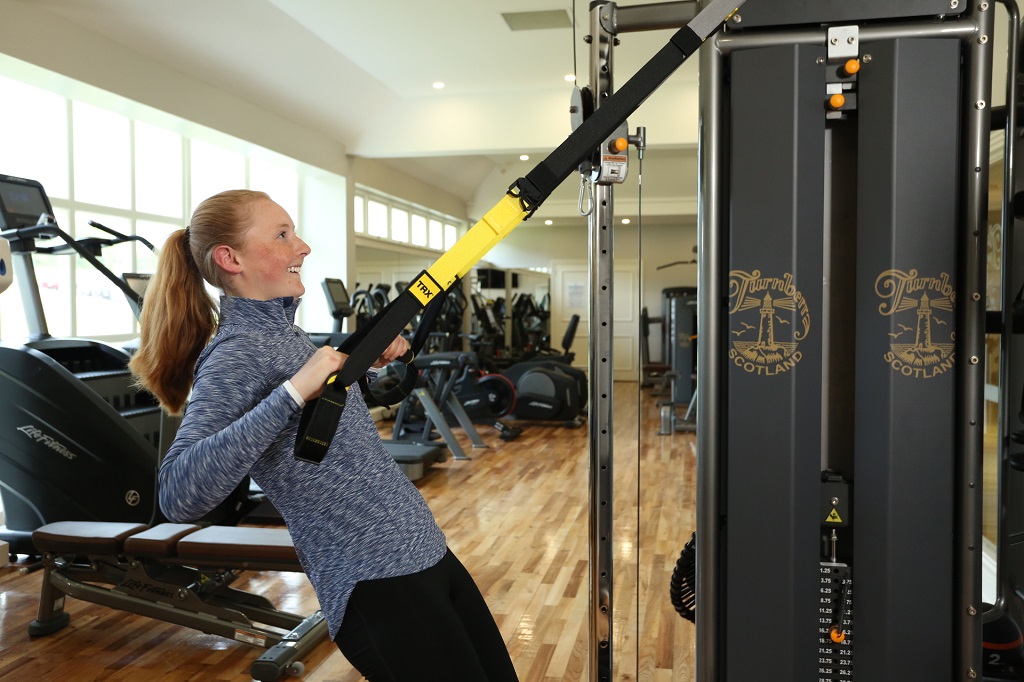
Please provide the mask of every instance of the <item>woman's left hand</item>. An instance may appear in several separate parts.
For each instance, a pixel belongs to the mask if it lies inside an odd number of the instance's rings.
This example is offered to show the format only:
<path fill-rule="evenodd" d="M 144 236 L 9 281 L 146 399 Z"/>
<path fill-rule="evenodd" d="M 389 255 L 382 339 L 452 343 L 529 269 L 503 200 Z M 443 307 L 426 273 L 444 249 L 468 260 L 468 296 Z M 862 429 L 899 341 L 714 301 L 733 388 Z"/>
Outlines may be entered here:
<path fill-rule="evenodd" d="M 410 348 L 409 342 L 403 336 L 398 336 L 381 355 L 373 366 L 375 368 L 381 368 L 396 360 L 406 354 Z"/>

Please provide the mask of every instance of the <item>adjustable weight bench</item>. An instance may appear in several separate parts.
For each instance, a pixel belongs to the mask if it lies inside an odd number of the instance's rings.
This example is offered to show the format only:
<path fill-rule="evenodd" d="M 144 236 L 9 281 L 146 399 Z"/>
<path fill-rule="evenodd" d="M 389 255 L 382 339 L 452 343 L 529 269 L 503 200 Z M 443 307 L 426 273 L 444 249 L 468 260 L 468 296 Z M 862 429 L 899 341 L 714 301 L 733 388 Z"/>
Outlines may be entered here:
<path fill-rule="evenodd" d="M 65 596 L 143 615 L 268 649 L 250 667 L 254 680 L 272 681 L 304 672 L 300 659 L 328 636 L 327 625 L 320 611 L 306 617 L 277 610 L 267 598 L 229 587 L 243 570 L 302 572 L 287 529 L 279 528 L 232 527 L 166 523 L 151 527 L 143 524 L 76 521 L 50 523 L 34 531 L 31 539 L 42 554 L 44 573 L 37 619 L 28 626 L 30 636 L 46 636 L 66 626 L 71 618 L 64 610 Z"/>

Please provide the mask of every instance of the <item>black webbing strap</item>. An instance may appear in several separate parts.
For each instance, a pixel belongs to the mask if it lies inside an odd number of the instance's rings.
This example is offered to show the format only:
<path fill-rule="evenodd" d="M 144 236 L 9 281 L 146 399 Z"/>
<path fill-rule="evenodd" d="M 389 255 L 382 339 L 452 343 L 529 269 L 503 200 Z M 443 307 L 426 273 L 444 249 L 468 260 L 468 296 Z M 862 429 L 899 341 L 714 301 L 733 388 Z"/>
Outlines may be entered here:
<path fill-rule="evenodd" d="M 444 294 L 431 302 L 424 310 L 420 325 L 410 345 L 410 350 L 398 360 L 406 364 L 404 376 L 398 385 L 384 392 L 375 393 L 369 388 L 366 372 L 401 332 L 405 325 L 419 310 L 418 300 L 416 309 L 405 318 L 406 322 L 394 334 L 388 331 L 398 318 L 393 316 L 386 320 L 389 312 L 406 295 L 402 294 L 352 334 L 338 347 L 338 351 L 349 355 L 342 370 L 331 375 L 320 397 L 307 402 L 301 415 L 294 453 L 297 458 L 316 463 L 321 462 L 329 447 L 343 412 L 349 387 L 358 383 L 368 403 L 384 407 L 401 401 L 414 388 L 418 373 L 414 364 L 414 358 L 429 336 L 429 331 L 444 303 Z M 381 348 L 367 364 L 364 358 L 368 353 L 365 348 Z M 357 377 L 353 371 L 346 372 L 351 363 L 361 369 Z M 410 307 L 406 304 L 398 307 L 403 315 Z"/>
<path fill-rule="evenodd" d="M 718 29 L 744 0 L 712 0 L 687 25 L 676 32 L 665 46 L 615 93 L 602 102 L 600 106 L 548 156 L 524 177 L 513 183 L 508 193 L 528 216 L 590 155 L 688 58 L 694 54 L 708 36 Z M 442 257 L 338 349 L 350 354 L 341 371 L 330 378 L 321 399 L 330 395 L 327 406 L 319 409 L 328 412 L 337 411 L 339 417 L 308 416 L 309 408 L 303 414 L 306 430 L 300 425 L 300 434 L 295 447 L 296 457 L 313 462 L 321 461 L 331 440 L 344 406 L 344 392 L 360 379 L 411 319 L 439 293 L 448 291 L 455 281 L 431 272 L 446 258 Z M 479 242 L 478 223 L 451 249 L 462 257 L 461 246 L 464 240 L 473 239 L 472 246 Z M 458 270 L 462 275 L 483 257 L 483 253 L 472 253 Z M 525 217 L 516 217 L 513 223 L 492 226 L 502 237 Z M 506 217 L 508 207 L 500 203 L 480 222 L 485 223 L 493 213 Z"/>
<path fill-rule="evenodd" d="M 411 358 L 402 357 L 398 360 L 405 363 L 404 373 L 398 384 L 386 390 L 377 390 L 369 385 L 365 373 L 358 381 L 360 388 L 365 399 L 370 404 L 382 407 L 389 407 L 398 403 L 405 399 L 416 385 L 418 374 L 414 361 L 424 346 L 444 305 L 448 291 L 444 291 L 424 309 L 418 326 L 410 342 Z"/>
<path fill-rule="evenodd" d="M 666 45 L 616 92 L 601 103 L 595 110 L 578 128 L 538 165 L 525 176 L 525 183 L 520 180 L 520 189 L 533 207 L 540 204 L 589 156 L 690 56 L 702 45 L 702 39 L 687 26 L 678 30 Z"/>

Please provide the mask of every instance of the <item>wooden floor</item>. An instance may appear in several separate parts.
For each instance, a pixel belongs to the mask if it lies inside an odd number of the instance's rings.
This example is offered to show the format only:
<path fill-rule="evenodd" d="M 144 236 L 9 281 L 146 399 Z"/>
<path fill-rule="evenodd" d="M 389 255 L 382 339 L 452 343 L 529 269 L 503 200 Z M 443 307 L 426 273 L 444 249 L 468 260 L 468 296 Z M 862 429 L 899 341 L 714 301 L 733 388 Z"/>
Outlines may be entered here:
<path fill-rule="evenodd" d="M 452 547 L 476 579 L 505 638 L 521 681 L 588 680 L 588 429 L 528 425 L 519 439 L 505 444 L 491 428 L 479 427 L 490 448 L 470 450 L 468 439 L 463 443 L 472 461 L 450 461 L 432 468 L 417 484 L 433 510 Z M 655 398 L 638 394 L 636 384 L 616 384 L 614 425 L 615 545 L 612 655 L 615 680 L 661 682 L 692 679 L 693 625 L 676 614 L 668 598 L 669 577 L 682 547 L 694 529 L 694 443 L 692 434 L 657 435 L 659 419 Z M 20 576 L 18 564 L 0 569 L 0 680 L 167 680 L 250 680 L 249 667 L 262 650 L 174 625 L 68 598 L 71 625 L 52 636 L 32 639 L 25 628 L 35 616 L 42 571 Z M 265 595 L 282 609 L 307 614 L 318 608 L 311 588 L 303 575 L 252 572 L 235 586 Z M 315 682 L 346 682 L 360 679 L 332 643 L 324 643 L 306 658 L 304 679 Z"/>

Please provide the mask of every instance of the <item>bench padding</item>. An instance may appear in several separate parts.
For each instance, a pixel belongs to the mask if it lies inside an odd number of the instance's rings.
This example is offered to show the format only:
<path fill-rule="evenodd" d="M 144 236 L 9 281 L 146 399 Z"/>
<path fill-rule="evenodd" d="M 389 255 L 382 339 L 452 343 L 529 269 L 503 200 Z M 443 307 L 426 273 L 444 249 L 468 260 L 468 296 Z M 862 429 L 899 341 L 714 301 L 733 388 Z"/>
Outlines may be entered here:
<path fill-rule="evenodd" d="M 147 529 L 148 525 L 131 523 L 103 522 L 64 521 L 47 524 L 33 532 L 32 537 L 34 544 L 39 551 L 66 554 L 94 555 L 99 554 L 120 555 L 126 538 Z"/>
<path fill-rule="evenodd" d="M 299 562 L 288 531 L 282 528 L 270 528 L 219 526 L 210 526 L 184 536 L 177 544 L 177 556 L 186 562 L 189 558 L 214 559 L 218 558 L 251 561 L 267 560 L 277 562 Z"/>
<path fill-rule="evenodd" d="M 201 527 L 191 524 L 164 523 L 151 528 L 143 524 L 100 522 L 67 521 L 48 524 L 33 532 L 33 542 L 40 551 L 64 555 L 108 555 L 170 560 L 176 563 L 193 561 L 208 565 L 222 562 L 229 566 L 242 566 L 267 562 L 275 565 L 293 564 L 292 570 L 300 570 L 297 556 L 288 531 L 283 528 L 220 526 Z"/>

